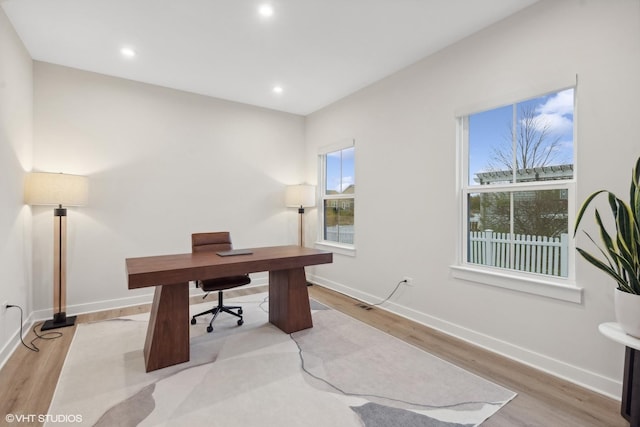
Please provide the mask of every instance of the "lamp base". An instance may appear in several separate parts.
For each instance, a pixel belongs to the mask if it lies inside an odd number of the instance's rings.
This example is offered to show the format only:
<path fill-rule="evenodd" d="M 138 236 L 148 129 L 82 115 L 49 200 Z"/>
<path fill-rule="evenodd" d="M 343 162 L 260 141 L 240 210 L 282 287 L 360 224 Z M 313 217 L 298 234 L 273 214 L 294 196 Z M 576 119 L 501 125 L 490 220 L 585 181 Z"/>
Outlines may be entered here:
<path fill-rule="evenodd" d="M 41 331 L 43 331 L 65 327 L 73 326 L 76 320 L 76 316 L 68 316 L 64 315 L 63 313 L 59 313 L 58 315 L 54 315 L 54 319 L 46 320 L 41 327 Z M 62 314 L 62 316 L 59 315 Z"/>

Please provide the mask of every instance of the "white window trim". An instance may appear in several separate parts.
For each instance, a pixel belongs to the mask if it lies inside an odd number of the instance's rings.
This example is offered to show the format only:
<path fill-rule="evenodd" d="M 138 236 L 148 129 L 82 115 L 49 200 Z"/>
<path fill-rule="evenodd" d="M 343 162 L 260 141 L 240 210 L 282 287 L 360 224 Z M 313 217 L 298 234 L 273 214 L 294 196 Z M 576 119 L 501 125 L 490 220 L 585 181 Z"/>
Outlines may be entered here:
<path fill-rule="evenodd" d="M 345 139 L 335 143 L 319 147 L 318 151 L 318 155 L 321 156 L 337 151 L 353 147 L 355 146 L 355 139 Z M 322 175 L 324 175 L 324 171 L 321 171 Z"/>
<path fill-rule="evenodd" d="M 352 256 L 356 255 L 356 245 L 347 244 L 324 240 L 323 229 L 324 231 L 324 203 L 326 179 L 326 154 L 348 148 L 355 147 L 355 139 L 346 139 L 329 145 L 320 147 L 318 151 L 319 163 L 319 182 L 318 219 L 318 229 L 317 240 L 314 246 L 319 249 L 329 250 L 342 255 Z M 331 198 L 336 199 L 342 198 L 349 199 L 356 199 L 356 194 L 350 194 L 346 195 L 337 195 Z M 354 236 L 356 233 L 356 226 L 354 223 Z"/>
<path fill-rule="evenodd" d="M 463 263 L 460 265 L 454 265 L 450 266 L 452 277 L 480 284 L 503 288 L 512 290 L 580 304 L 582 301 L 583 289 L 576 286 L 574 281 L 567 279 L 550 279 L 550 276 L 538 275 L 524 272 L 520 273 L 510 270 L 486 267 L 474 264 Z"/>
<path fill-rule="evenodd" d="M 456 264 L 450 266 L 452 277 L 479 284 L 493 286 L 579 304 L 582 303 L 583 289 L 577 286 L 575 279 L 575 239 L 571 238 L 569 242 L 568 255 L 568 277 L 564 278 L 491 267 L 466 262 L 468 224 L 465 213 L 467 209 L 467 194 L 480 192 L 517 191 L 555 189 L 568 189 L 568 224 L 573 224 L 575 220 L 576 204 L 576 180 L 577 168 L 574 167 L 574 174 L 573 179 L 561 183 L 547 182 L 517 183 L 505 185 L 492 185 L 488 186 L 474 185 L 469 185 L 468 174 L 468 141 L 466 137 L 468 130 L 468 116 L 475 113 L 467 109 L 463 113 L 457 112 L 457 143 L 458 165 L 457 176 L 458 182 L 456 186 L 458 194 L 458 247 Z M 573 164 L 575 165 L 576 154 L 577 126 L 574 118 L 574 155 Z M 576 112 L 576 103 L 577 90 L 574 90 L 574 117 Z M 484 111 L 491 108 L 485 108 L 476 112 Z"/>
<path fill-rule="evenodd" d="M 328 250 L 332 252 L 337 254 L 355 257 L 356 255 L 356 249 L 354 245 L 350 245 L 329 241 L 323 240 L 315 242 L 315 248 L 322 250 Z"/>
<path fill-rule="evenodd" d="M 527 82 L 526 86 L 509 92 L 490 95 L 479 101 L 454 109 L 454 116 L 458 118 L 507 105 L 515 104 L 535 97 L 560 91 L 571 88 L 577 88 L 578 84 L 578 74 L 566 73 L 568 74 L 550 77 L 538 82 Z M 574 115 L 575 113 L 575 107 L 578 103 L 574 103 Z"/>

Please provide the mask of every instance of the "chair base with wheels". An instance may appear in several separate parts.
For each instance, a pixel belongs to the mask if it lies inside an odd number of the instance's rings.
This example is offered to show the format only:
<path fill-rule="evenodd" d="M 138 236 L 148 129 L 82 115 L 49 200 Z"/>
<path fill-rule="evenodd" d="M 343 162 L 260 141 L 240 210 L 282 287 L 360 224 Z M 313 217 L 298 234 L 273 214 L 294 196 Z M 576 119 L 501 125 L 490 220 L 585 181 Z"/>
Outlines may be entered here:
<path fill-rule="evenodd" d="M 223 296 L 222 291 L 218 291 L 218 305 L 211 309 L 197 314 L 192 317 L 191 322 L 192 326 L 196 324 L 196 317 L 208 314 L 214 314 L 207 328 L 207 332 L 209 333 L 213 331 L 213 321 L 215 320 L 219 313 L 224 312 L 232 315 L 238 317 L 237 323 L 238 327 L 244 323 L 242 315 L 243 313 L 242 307 L 238 306 L 227 306 L 223 305 Z"/>

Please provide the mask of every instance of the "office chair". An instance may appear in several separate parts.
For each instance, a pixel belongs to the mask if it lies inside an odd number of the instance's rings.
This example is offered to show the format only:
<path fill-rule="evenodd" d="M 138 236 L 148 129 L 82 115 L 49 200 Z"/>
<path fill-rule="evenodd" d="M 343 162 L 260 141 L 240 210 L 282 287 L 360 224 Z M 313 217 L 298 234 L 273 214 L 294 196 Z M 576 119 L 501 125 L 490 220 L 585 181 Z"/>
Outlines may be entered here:
<path fill-rule="evenodd" d="M 223 303 L 223 290 L 229 289 L 248 284 L 252 281 L 248 275 L 242 275 L 218 278 L 201 280 L 196 281 L 196 286 L 201 288 L 207 294 L 214 291 L 218 291 L 218 305 L 207 311 L 194 315 L 191 320 L 192 325 L 196 324 L 196 317 L 211 313 L 213 316 L 207 328 L 207 332 L 212 332 L 213 328 L 212 324 L 220 312 L 225 312 L 234 315 L 240 319 L 236 322 L 239 326 L 243 324 L 242 309 L 240 306 L 225 306 Z M 196 233 L 192 234 L 192 253 L 211 251 L 214 252 L 232 250 L 232 244 L 229 232 L 211 232 L 209 233 Z"/>

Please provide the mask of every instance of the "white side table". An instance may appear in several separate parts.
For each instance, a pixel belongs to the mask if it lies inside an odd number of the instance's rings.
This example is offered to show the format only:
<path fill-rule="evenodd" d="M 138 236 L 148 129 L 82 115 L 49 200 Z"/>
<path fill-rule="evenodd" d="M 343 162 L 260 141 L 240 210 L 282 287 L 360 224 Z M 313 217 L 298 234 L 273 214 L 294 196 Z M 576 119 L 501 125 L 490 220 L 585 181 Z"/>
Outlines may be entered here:
<path fill-rule="evenodd" d="M 599 324 L 599 330 L 603 335 L 612 340 L 626 346 L 621 409 L 621 415 L 630 422 L 630 427 L 640 427 L 640 339 L 635 338 L 625 333 L 618 323 L 612 322 Z"/>

